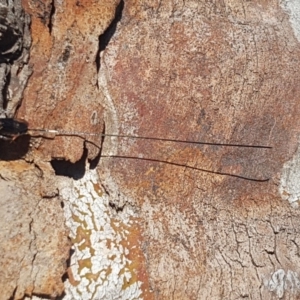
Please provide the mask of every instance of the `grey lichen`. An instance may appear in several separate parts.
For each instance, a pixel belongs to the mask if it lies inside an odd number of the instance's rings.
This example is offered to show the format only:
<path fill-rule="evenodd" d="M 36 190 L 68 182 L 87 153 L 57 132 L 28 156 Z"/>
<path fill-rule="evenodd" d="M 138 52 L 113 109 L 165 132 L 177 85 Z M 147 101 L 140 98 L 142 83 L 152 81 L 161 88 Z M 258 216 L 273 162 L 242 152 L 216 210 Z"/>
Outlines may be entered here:
<path fill-rule="evenodd" d="M 30 17 L 24 11 L 21 5 L 21 1 L 5 1 L 1 0 L 0 3 L 0 83 L 0 117 L 13 117 L 22 99 L 24 89 L 31 74 L 31 70 L 28 64 L 29 58 L 29 51 L 31 43 L 31 39 L 29 26 L 30 22 Z"/>

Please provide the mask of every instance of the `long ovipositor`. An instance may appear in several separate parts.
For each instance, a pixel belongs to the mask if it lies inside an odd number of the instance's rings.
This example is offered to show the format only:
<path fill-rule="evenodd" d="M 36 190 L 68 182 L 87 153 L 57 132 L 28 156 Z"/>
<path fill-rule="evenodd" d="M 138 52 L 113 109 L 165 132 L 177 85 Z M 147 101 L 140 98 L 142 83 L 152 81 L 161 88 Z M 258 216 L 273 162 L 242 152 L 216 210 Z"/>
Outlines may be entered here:
<path fill-rule="evenodd" d="M 173 139 L 153 137 L 140 136 L 130 135 L 124 135 L 101 133 L 91 133 L 71 131 L 58 130 L 50 129 L 37 129 L 29 128 L 28 124 L 25 120 L 9 118 L 0 118 L 0 135 L 8 137 L 15 137 L 15 136 L 27 134 L 29 131 L 34 132 L 48 133 L 56 135 L 81 136 L 90 136 L 113 137 L 124 138 L 139 139 L 161 141 L 179 143 L 196 144 L 217 146 L 228 147 L 237 147 L 254 148 L 271 149 L 271 146 L 260 145 L 242 144 L 220 143 L 215 142 L 195 141 L 187 140 Z"/>
<path fill-rule="evenodd" d="M 259 145 L 239 144 L 221 143 L 217 143 L 201 141 L 194 141 L 174 139 L 141 136 L 100 133 L 73 132 L 61 130 L 47 129 L 37 129 L 29 128 L 28 124 L 25 120 L 9 118 L 0 118 L 0 138 L 7 140 L 13 140 L 19 136 L 27 134 L 31 135 L 33 132 L 37 132 L 39 137 L 43 137 L 43 134 L 50 134 L 55 136 L 59 135 L 64 136 L 75 136 L 83 138 L 85 136 L 113 137 L 122 138 L 138 139 L 160 141 L 179 143 L 195 144 L 204 145 L 208 145 L 224 147 L 240 147 L 249 148 L 268 149 L 272 149 L 272 146 Z M 186 167 L 206 172 L 211 173 L 222 175 L 235 177 L 252 181 L 263 182 L 270 180 L 268 179 L 258 179 L 246 177 L 244 176 L 214 171 L 201 169 L 184 165 L 185 169 Z M 127 159 L 134 159 L 134 157 L 124 156 L 114 156 L 110 156 L 111 157 Z M 171 164 L 177 166 L 181 166 L 181 165 L 173 162 L 165 161 L 160 162 Z M 156 159 L 142 158 L 144 160 L 159 162 Z M 141 159 L 140 157 L 135 159 Z"/>

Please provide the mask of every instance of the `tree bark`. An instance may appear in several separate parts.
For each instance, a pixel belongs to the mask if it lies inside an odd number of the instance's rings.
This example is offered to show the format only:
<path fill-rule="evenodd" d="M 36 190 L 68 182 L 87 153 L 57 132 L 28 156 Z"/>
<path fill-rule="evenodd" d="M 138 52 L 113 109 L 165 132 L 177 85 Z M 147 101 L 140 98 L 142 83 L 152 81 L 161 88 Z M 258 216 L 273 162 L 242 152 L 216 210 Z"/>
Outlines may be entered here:
<path fill-rule="evenodd" d="M 299 299 L 299 224 L 299 117 L 300 24 L 296 14 L 300 7 L 295 1 L 180 1 L 97 0 L 91 1 L 22 1 L 25 14 L 17 1 L 8 2 L 18 7 L 14 16 L 10 7 L 0 9 L 2 26 L 14 42 L 1 51 L 1 94 L 2 116 L 23 118 L 30 123 L 29 135 L 19 137 L 11 142 L 1 141 L 1 175 L 3 235 L 2 265 L 10 266 L 2 270 L 1 290 L 6 290 L 4 299 L 20 299 L 25 296 L 58 297 L 65 299 Z M 108 137 L 102 134 L 114 134 L 178 140 L 201 141 L 205 144 L 192 144 L 158 140 Z M 29 42 L 28 15 L 31 19 L 32 43 L 28 62 Z M 21 71 L 10 71 L 17 62 Z M 260 145 L 270 148 L 243 147 Z M 56 130 L 56 135 L 50 133 L 46 130 Z M 11 87 L 16 80 L 18 89 Z"/>

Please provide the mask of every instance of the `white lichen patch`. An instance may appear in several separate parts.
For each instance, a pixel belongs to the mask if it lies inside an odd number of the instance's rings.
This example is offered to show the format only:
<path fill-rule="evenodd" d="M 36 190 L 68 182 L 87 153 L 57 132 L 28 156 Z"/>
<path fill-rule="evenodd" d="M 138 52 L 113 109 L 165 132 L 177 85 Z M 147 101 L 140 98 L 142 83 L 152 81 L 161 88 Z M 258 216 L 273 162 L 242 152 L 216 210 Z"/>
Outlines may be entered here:
<path fill-rule="evenodd" d="M 128 233 L 128 228 L 134 225 L 134 213 L 128 208 L 124 208 L 123 212 L 117 213 L 109 206 L 109 198 L 101 189 L 100 185 L 97 183 L 98 179 L 96 171 L 88 170 L 82 179 L 73 182 L 73 187 L 64 187 L 60 190 L 65 201 L 65 213 L 67 224 L 71 231 L 70 236 L 72 240 L 74 253 L 71 258 L 71 272 L 72 274 L 66 282 L 66 295 L 63 300 L 108 299 L 139 299 L 142 293 L 141 288 L 142 283 L 136 280 L 135 272 L 130 266 L 131 262 L 127 257 L 130 250 L 125 247 Z"/>
<path fill-rule="evenodd" d="M 294 33 L 299 42 L 300 42 L 300 1 L 298 0 L 279 0 L 281 7 L 289 14 L 291 26 L 292 26 Z"/>
<path fill-rule="evenodd" d="M 278 269 L 278 270 L 271 274 L 270 278 L 265 279 L 264 283 L 267 288 L 272 292 L 275 292 L 277 296 L 279 299 L 283 298 L 286 291 L 288 291 L 292 294 L 296 294 L 300 292 L 300 282 L 298 274 L 296 272 L 289 270 L 286 271 L 282 269 Z"/>
<path fill-rule="evenodd" d="M 295 208 L 299 207 L 300 193 L 300 149 L 298 146 L 298 149 L 294 156 L 293 156 L 291 160 L 290 160 L 284 164 L 281 176 L 279 190 L 282 198 L 289 201 L 291 205 Z"/>

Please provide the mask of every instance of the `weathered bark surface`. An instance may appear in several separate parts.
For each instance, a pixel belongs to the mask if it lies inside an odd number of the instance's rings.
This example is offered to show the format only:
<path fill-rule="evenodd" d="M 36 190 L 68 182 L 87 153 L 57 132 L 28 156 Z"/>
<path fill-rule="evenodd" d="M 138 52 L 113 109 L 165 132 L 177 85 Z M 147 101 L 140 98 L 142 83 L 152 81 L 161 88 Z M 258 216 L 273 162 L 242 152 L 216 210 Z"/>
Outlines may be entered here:
<path fill-rule="evenodd" d="M 298 278 L 299 252 L 299 161 L 298 140 L 300 107 L 299 102 L 300 88 L 298 82 L 300 66 L 299 31 L 293 15 L 297 10 L 296 2 L 257 1 L 101 1 L 89 1 L 23 1 L 24 8 L 31 17 L 32 44 L 30 62 L 34 69 L 24 93 L 24 99 L 17 115 L 29 121 L 31 128 L 57 129 L 67 132 L 109 133 L 224 143 L 270 145 L 272 149 L 194 145 L 158 141 L 105 138 L 103 146 L 101 136 L 52 136 L 46 135 L 47 139 L 22 137 L 11 143 L 2 143 L 2 159 L 14 161 L 1 162 L 1 188 L 4 226 L 2 265 L 10 265 L 2 271 L 1 291 L 5 287 L 4 299 L 20 298 L 24 295 L 60 295 L 63 290 L 62 279 L 69 246 L 62 218 L 63 210 L 74 249 L 65 286 L 65 299 L 186 299 L 298 299 L 300 282 Z M 26 161 L 16 160 L 25 155 Z"/>
<path fill-rule="evenodd" d="M 111 9 L 105 7 L 101 10 L 97 4 L 86 10 L 82 16 L 84 21 L 76 26 L 76 16 L 65 12 L 74 8 L 57 7 L 56 17 L 61 19 L 58 34 L 52 35 L 52 19 L 55 11 L 54 2 L 22 1 L 27 13 L 22 10 L 21 1 L 0 1 L 1 38 L 1 64 L 0 68 L 1 82 L 1 116 L 14 117 L 23 95 L 24 89 L 32 69 L 33 73 L 25 93 L 23 104 L 19 111 L 19 116 L 29 121 L 31 128 L 44 128 L 48 125 L 52 128 L 69 130 L 68 119 L 78 131 L 88 123 L 87 130 L 96 129 L 101 132 L 103 125 L 101 119 L 102 110 L 99 101 L 95 101 L 96 87 L 96 72 L 95 59 L 98 48 L 97 34 L 92 36 L 92 41 L 88 41 L 87 31 L 92 30 L 89 18 L 98 23 L 100 33 L 106 28 L 114 14 L 115 3 L 108 3 Z M 0 299 L 21 299 L 26 295 L 43 295 L 51 297 L 61 296 L 64 290 L 63 277 L 67 270 L 67 261 L 70 255 L 70 245 L 62 207 L 63 200 L 60 195 L 57 178 L 49 161 L 53 158 L 62 158 L 80 162 L 75 166 L 65 163 L 63 173 L 78 178 L 85 172 L 85 158 L 95 159 L 99 152 L 99 136 L 95 147 L 92 143 L 87 143 L 85 151 L 83 138 L 66 139 L 64 144 L 58 137 L 53 143 L 42 143 L 37 138 L 30 141 L 29 136 L 23 136 L 13 141 L 0 141 L 0 156 L 2 161 L 0 166 L 1 206 L 1 258 Z M 29 33 L 30 14 L 32 41 L 30 62 L 28 62 L 31 39 Z M 75 49 L 80 53 L 68 64 L 69 57 Z M 65 178 L 62 184 L 71 185 L 70 179 Z M 79 16 L 84 10 L 79 7 L 76 12 Z M 69 101 L 65 101 L 65 89 L 68 93 Z M 105 19 L 103 12 L 108 9 L 108 17 Z M 103 16 L 103 23 L 99 22 L 99 13 Z M 40 135 L 44 132 L 32 132 L 36 135 Z M 57 168 L 57 160 L 52 165 Z M 93 142 L 94 136 L 89 141 Z M 90 58 L 91 64 L 87 64 Z M 25 156 L 25 160 L 19 160 Z"/>
<path fill-rule="evenodd" d="M 1 243 L 0 250 L 1 254 L 0 259 L 1 268 L 0 281 L 0 299 L 22 299 L 25 294 L 43 294 L 55 297 L 63 293 L 64 289 L 62 277 L 66 270 L 66 261 L 69 256 L 70 244 L 67 237 L 68 232 L 64 224 L 64 217 L 57 189 L 54 185 L 54 172 L 52 168 L 48 168 L 48 174 L 34 164 L 17 159 L 26 154 L 29 141 L 28 137 L 22 137 L 13 142 L 0 141 L 0 155 L 1 159 L 0 166 L 0 199 L 1 205 L 0 216 L 1 224 L 0 237 Z M 31 41 L 29 29 L 30 17 L 24 13 L 20 1 L 0 1 L 0 8 L 0 97 L 1 117 L 10 117 L 14 116 L 23 96 L 24 89 L 31 73 L 31 69 L 28 64 L 30 43 Z"/>
<path fill-rule="evenodd" d="M 107 89 L 114 104 L 106 131 L 117 128 L 119 133 L 225 143 L 271 145 L 273 149 L 238 148 L 190 145 L 126 139 L 113 143 L 115 155 L 148 158 L 182 164 L 183 167 L 143 160 L 117 159 L 103 160 L 103 167 L 99 169 L 111 195 L 115 193 L 117 206 L 128 202 L 137 207 L 143 222 L 144 244 L 151 287 L 156 299 L 270 299 L 274 297 L 299 298 L 299 211 L 292 208 L 279 192 L 283 164 L 292 158 L 298 146 L 299 120 L 300 107 L 299 100 L 300 88 L 298 83 L 300 64 L 299 42 L 295 37 L 288 15 L 277 1 L 179 1 L 126 1 L 119 27 L 104 53 L 99 76 L 105 74 Z M 189 169 L 187 166 L 259 179 L 270 178 L 269 182 L 258 182 Z M 297 207 L 299 193 L 294 191 L 293 206 Z M 299 183 L 294 180 L 293 185 L 299 189 Z"/>
<path fill-rule="evenodd" d="M 72 3 L 68 1 L 62 4 L 51 1 L 34 1 L 23 4 L 32 18 L 32 35 L 31 62 L 34 66 L 34 71 L 25 93 L 26 100 L 18 113 L 29 122 L 32 128 L 42 128 L 59 129 L 71 132 L 75 131 L 82 132 L 102 132 L 102 124 L 103 114 L 97 86 L 97 70 L 96 59 L 98 51 L 98 37 L 110 23 L 114 16 L 114 11 L 118 1 L 108 1 L 100 5 L 97 1 L 88 1 Z M 83 139 L 76 137 L 58 137 L 54 140 L 45 140 L 39 148 L 42 152 L 44 157 L 49 160 L 53 158 L 64 159 L 75 162 L 86 156 L 90 159 L 96 158 L 100 150 L 97 145 L 101 144 L 101 139 L 93 137 L 89 138 L 90 143 L 85 144 L 89 154 L 84 153 Z"/>
<path fill-rule="evenodd" d="M 33 165 L 25 162 L 1 162 L 0 200 L 1 204 L 0 216 L 1 222 L 1 252 L 0 261 L 2 266 L 0 275 L 1 299 L 22 299 L 25 294 L 43 294 L 55 297 L 61 294 L 65 289 L 61 278 L 66 271 L 66 261 L 69 255 L 70 244 L 67 238 L 68 232 L 64 225 L 64 217 L 57 190 L 50 191 L 52 185 L 48 178 L 43 178 L 43 174 L 40 169 Z"/>

